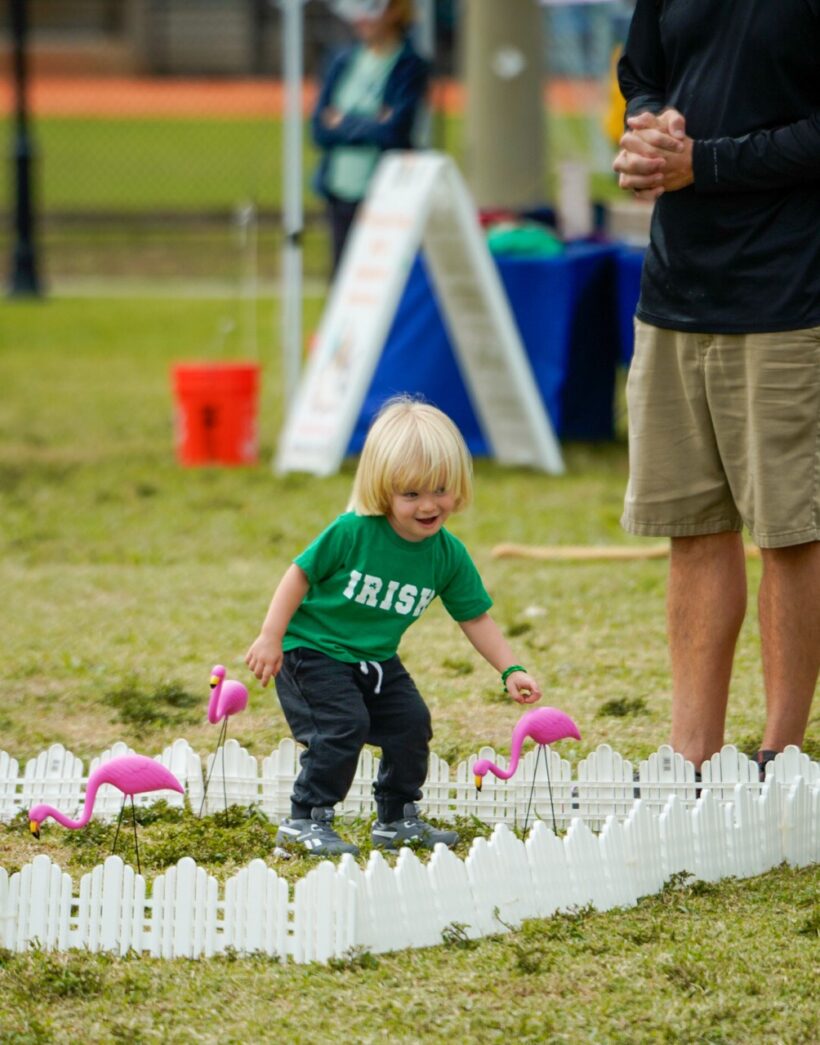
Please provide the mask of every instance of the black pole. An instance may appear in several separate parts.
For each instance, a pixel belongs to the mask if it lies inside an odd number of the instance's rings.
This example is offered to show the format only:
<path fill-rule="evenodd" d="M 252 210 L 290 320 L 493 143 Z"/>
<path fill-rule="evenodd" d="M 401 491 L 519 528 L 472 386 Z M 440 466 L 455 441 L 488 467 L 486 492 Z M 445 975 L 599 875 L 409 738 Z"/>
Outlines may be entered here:
<path fill-rule="evenodd" d="M 15 171 L 15 236 L 9 292 L 10 296 L 40 296 L 40 289 L 35 255 L 32 175 L 33 145 L 29 134 L 26 98 L 27 63 L 26 42 L 28 24 L 27 15 L 27 0 L 12 0 L 11 4 L 14 57 L 13 67 L 16 105 L 13 159 Z"/>

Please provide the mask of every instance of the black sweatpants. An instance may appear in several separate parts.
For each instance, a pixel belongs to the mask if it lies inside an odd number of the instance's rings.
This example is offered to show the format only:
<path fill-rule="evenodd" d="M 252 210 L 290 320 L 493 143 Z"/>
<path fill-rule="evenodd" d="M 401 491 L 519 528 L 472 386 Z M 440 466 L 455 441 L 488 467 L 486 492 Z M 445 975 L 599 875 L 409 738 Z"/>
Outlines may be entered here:
<path fill-rule="evenodd" d="M 352 784 L 362 746 L 367 743 L 380 747 L 382 754 L 374 791 L 379 819 L 386 822 L 402 818 L 404 804 L 422 798 L 421 788 L 427 776 L 432 731 L 429 710 L 397 655 L 384 662 L 344 663 L 311 649 L 303 647 L 285 653 L 283 665 L 275 680 L 278 698 L 295 739 L 306 747 L 291 798 L 293 818 L 308 818 L 313 807 L 331 807 L 344 798 Z"/>
<path fill-rule="evenodd" d="M 329 197 L 327 201 L 327 209 L 331 234 L 332 265 L 331 276 L 335 275 L 340 262 L 349 233 L 359 208 L 361 201 L 349 201 L 340 199 L 336 197 Z"/>

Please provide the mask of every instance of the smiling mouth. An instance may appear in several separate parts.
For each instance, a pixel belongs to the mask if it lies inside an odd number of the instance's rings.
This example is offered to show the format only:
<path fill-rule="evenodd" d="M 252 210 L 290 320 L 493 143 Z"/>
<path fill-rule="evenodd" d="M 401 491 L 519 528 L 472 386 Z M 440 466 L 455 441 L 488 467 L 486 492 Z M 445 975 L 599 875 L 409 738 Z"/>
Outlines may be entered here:
<path fill-rule="evenodd" d="M 430 525 L 438 521 L 439 517 L 437 514 L 436 516 L 423 518 L 418 518 L 416 521 L 422 525 Z"/>

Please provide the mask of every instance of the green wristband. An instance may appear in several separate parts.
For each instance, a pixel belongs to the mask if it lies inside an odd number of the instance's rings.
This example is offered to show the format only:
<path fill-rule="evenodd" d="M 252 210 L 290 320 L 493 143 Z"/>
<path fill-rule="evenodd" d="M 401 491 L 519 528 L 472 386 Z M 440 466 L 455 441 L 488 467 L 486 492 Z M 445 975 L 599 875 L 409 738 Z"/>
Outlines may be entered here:
<path fill-rule="evenodd" d="M 506 687 L 506 681 L 510 675 L 516 672 L 525 672 L 526 674 L 527 669 L 520 665 L 510 665 L 501 675 L 502 686 Z"/>

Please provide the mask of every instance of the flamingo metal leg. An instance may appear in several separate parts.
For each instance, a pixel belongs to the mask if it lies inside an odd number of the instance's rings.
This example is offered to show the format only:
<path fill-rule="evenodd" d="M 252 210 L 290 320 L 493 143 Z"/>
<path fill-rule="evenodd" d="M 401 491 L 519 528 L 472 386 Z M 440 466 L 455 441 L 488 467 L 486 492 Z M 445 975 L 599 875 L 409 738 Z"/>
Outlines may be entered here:
<path fill-rule="evenodd" d="M 204 784 L 203 796 L 200 808 L 199 815 L 201 818 L 205 805 L 210 781 L 217 761 L 217 757 L 221 746 L 223 750 L 222 766 L 223 770 L 223 789 L 225 785 L 224 777 L 225 773 L 224 752 L 224 743 L 227 727 L 227 715 L 223 720 L 212 762 Z M 227 809 L 227 798 L 225 798 Z"/>
<path fill-rule="evenodd" d="M 127 797 L 124 795 L 117 823 L 117 826 L 114 840 L 112 848 L 112 856 L 116 851 L 117 843 Z"/>
<path fill-rule="evenodd" d="M 529 820 L 529 816 L 536 784 L 538 767 L 542 754 L 544 757 L 548 788 L 553 824 L 554 833 L 557 835 L 557 822 L 555 813 L 549 768 L 549 756 L 545 745 L 539 745 L 537 751 L 532 783 L 527 806 L 523 830 L 525 834 L 526 832 Z"/>
<path fill-rule="evenodd" d="M 136 817 L 134 799 L 132 794 L 131 799 L 133 832 L 134 836 L 135 854 L 138 874 L 141 874 L 141 868 L 140 863 L 138 841 Z"/>
<path fill-rule="evenodd" d="M 557 824 L 554 806 L 553 795 L 549 770 L 549 758 L 545 749 L 545 760 L 547 775 L 547 780 L 553 824 L 554 833 L 557 835 Z"/>
<path fill-rule="evenodd" d="M 222 775 L 223 793 L 225 817 L 226 825 L 228 818 L 228 805 L 226 779 L 225 752 L 225 745 L 224 741 L 227 724 L 227 716 L 224 721 L 223 732 L 222 730 L 223 742 L 221 747 L 222 753 Z"/>

